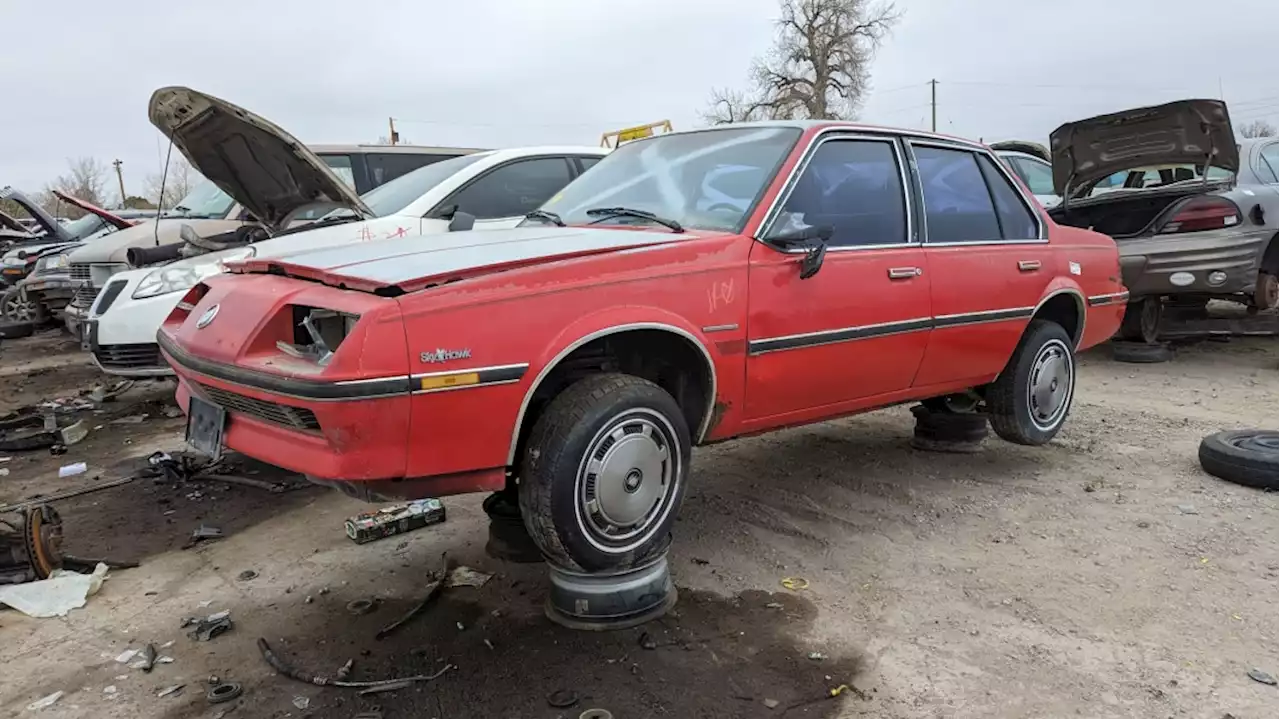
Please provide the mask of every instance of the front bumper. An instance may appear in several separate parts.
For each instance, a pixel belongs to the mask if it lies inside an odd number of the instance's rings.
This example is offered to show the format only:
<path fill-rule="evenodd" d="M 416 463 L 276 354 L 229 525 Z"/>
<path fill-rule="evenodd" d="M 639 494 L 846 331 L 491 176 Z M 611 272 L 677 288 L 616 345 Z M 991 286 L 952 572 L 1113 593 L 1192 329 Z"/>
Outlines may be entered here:
<path fill-rule="evenodd" d="M 69 302 L 75 291 L 77 284 L 73 282 L 66 273 L 57 274 L 34 274 L 24 281 L 23 285 L 29 293 L 36 293 L 49 309 L 57 310 L 63 307 Z"/>
<path fill-rule="evenodd" d="M 124 286 L 117 292 L 101 292 L 92 310 L 92 314 L 86 321 L 85 339 L 87 347 L 99 368 L 109 374 L 128 377 L 164 376 L 173 374 L 173 370 L 164 359 L 156 342 L 156 335 L 163 322 L 183 296 L 185 292 L 176 292 L 138 300 L 133 299 L 132 295 L 145 272 L 117 274 L 107 285 L 124 281 Z M 112 302 L 106 307 L 101 307 L 109 296 Z"/>
<path fill-rule="evenodd" d="M 1226 295 L 1251 292 L 1255 285 L 1261 256 L 1270 237 L 1264 228 L 1236 228 L 1222 230 L 1117 240 L 1123 281 L 1133 297 L 1160 295 L 1207 294 Z M 1226 276 L 1224 281 L 1214 284 L 1209 281 L 1210 273 L 1221 272 Z M 1173 282 L 1174 275 L 1184 281 L 1178 285 Z"/>

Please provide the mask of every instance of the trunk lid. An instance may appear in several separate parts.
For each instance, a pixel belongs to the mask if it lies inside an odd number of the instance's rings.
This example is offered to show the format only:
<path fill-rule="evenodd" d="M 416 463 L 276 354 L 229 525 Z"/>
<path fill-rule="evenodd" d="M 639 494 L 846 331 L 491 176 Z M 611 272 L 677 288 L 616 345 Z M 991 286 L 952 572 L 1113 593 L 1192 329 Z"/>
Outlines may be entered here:
<path fill-rule="evenodd" d="M 993 143 L 988 147 L 995 151 L 1000 151 L 1017 152 L 1022 153 L 1043 159 L 1047 162 L 1052 162 L 1051 152 L 1042 144 L 1030 141 L 1014 140 Z"/>
<path fill-rule="evenodd" d="M 54 189 L 53 194 L 63 201 L 101 218 L 109 224 L 119 229 L 131 227 L 136 223 L 125 219 L 115 214 L 60 190 Z"/>
<path fill-rule="evenodd" d="M 1055 193 L 1070 198 L 1079 190 L 1117 172 L 1152 166 L 1207 163 L 1234 173 L 1239 170 L 1239 155 L 1226 104 L 1220 100 L 1195 99 L 1127 110 L 1068 123 L 1056 128 L 1050 138 Z"/>
<path fill-rule="evenodd" d="M 289 214 L 302 207 L 315 203 L 329 203 L 336 207 L 346 207 L 367 216 L 373 216 L 352 188 L 339 179 L 325 163 L 293 136 L 264 118 L 218 98 L 186 87 L 164 87 L 152 94 L 149 109 L 150 121 L 175 144 L 196 170 L 227 193 L 269 228 L 280 229 Z"/>
<path fill-rule="evenodd" d="M 416 237 L 355 244 L 287 255 L 281 258 L 254 258 L 230 265 L 233 272 L 282 274 L 361 291 L 394 294 L 414 291 L 430 285 L 523 266 L 565 260 L 581 256 L 696 239 L 697 235 L 689 232 L 678 234 L 656 231 L 567 227 L 560 228 L 520 227 L 511 229 L 447 233 L 428 238 Z"/>

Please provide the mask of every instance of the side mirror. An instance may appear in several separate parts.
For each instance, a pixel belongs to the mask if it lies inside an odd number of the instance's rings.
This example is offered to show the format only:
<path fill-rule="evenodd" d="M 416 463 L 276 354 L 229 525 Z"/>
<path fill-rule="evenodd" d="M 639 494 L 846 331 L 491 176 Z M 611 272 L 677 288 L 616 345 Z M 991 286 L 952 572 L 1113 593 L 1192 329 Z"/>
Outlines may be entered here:
<path fill-rule="evenodd" d="M 455 210 L 448 226 L 448 231 L 452 232 L 459 231 L 465 231 L 473 229 L 476 220 L 475 216 L 460 210 Z"/>
<path fill-rule="evenodd" d="M 835 232 L 832 226 L 824 225 L 822 226 L 811 226 L 795 230 L 786 231 L 767 238 L 765 241 L 783 249 L 802 249 L 806 250 L 800 264 L 799 279 L 804 280 L 813 277 L 822 267 L 828 242 Z"/>

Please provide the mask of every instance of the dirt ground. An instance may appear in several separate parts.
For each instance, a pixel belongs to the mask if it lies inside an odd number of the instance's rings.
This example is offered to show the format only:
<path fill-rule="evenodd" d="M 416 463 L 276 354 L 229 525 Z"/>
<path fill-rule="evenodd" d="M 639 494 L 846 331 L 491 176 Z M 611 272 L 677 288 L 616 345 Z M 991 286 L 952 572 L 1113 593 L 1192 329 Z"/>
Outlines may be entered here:
<path fill-rule="evenodd" d="M 100 593 L 62 619 L 34 619 L 0 610 L 0 717 L 307 717 L 347 719 L 376 709 L 381 717 L 577 718 L 587 708 L 605 708 L 617 719 L 656 717 L 892 717 L 1275 717 L 1278 691 L 1246 676 L 1251 667 L 1277 673 L 1278 496 L 1225 483 L 1201 472 L 1195 458 L 1200 437 L 1225 427 L 1277 427 L 1277 341 L 1251 338 L 1182 347 L 1173 363 L 1117 365 L 1103 348 L 1082 356 L 1075 404 L 1065 430 L 1046 448 L 1023 448 L 991 439 L 977 455 L 937 455 L 910 450 L 911 416 L 902 408 L 699 449 L 670 560 L 681 601 L 668 616 L 643 628 L 598 634 L 558 629 L 542 616 L 546 569 L 491 560 L 483 551 L 487 528 L 478 497 L 448 497 L 446 523 L 360 546 L 345 538 L 342 519 L 369 506 L 310 485 L 283 493 L 195 482 L 159 483 L 149 479 L 54 504 L 65 520 L 66 553 L 140 562 L 139 568 L 114 570 Z M 128 475 L 151 451 L 180 449 L 183 421 L 164 414 L 172 389 L 165 382 L 136 385 L 89 420 L 97 429 L 58 458 L 45 450 L 13 455 L 0 482 L 0 503 Z M 0 347 L 0 411 L 90 387 L 104 381 L 72 343 L 53 332 Z M 305 671 L 329 675 L 352 659 L 354 679 L 378 679 L 454 668 L 430 683 L 369 696 L 296 682 L 269 669 L 255 645 L 260 636 Z M 425 614 L 381 642 L 373 634 L 416 603 L 442 553 L 495 576 L 481 588 L 452 588 Z M 187 638 L 181 619 L 230 609 L 235 629 L 206 643 Z M 146 673 L 115 661 L 120 652 L 151 643 L 174 660 Z M 216 706 L 204 698 L 210 675 L 243 684 L 242 698 Z M 202 523 L 222 527 L 227 537 L 183 550 L 191 531 Z M 573 708 L 553 709 L 546 697 L 558 689 L 578 694 Z M 28 711 L 26 705 L 58 690 L 66 693 L 51 707 Z M 57 467 L 82 460 L 90 470 L 58 480 Z M 376 598 L 373 613 L 353 615 L 349 601 Z M 807 589 L 784 589 L 783 577 L 807 579 Z M 145 413 L 141 423 L 111 423 Z M 639 645 L 646 631 L 657 648 Z"/>

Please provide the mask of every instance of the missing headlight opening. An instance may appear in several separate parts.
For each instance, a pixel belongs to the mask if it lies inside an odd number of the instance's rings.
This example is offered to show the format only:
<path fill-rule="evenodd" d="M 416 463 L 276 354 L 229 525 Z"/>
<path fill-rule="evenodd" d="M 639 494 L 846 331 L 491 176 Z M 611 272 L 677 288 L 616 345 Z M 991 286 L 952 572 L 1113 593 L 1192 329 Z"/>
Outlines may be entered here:
<path fill-rule="evenodd" d="M 323 366 L 328 362 L 359 319 L 359 316 L 320 308 L 292 305 L 293 332 L 292 343 L 283 341 L 277 342 L 277 347 L 282 351 L 294 357 L 311 360 Z"/>

